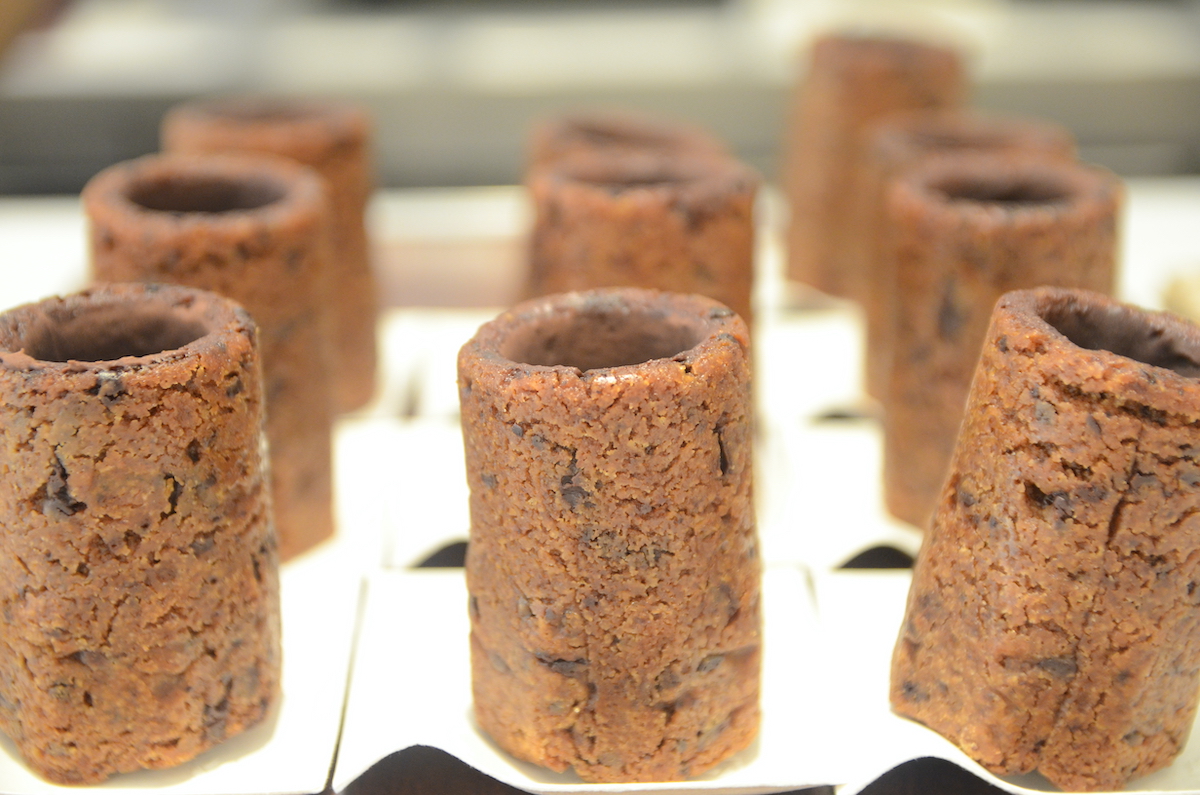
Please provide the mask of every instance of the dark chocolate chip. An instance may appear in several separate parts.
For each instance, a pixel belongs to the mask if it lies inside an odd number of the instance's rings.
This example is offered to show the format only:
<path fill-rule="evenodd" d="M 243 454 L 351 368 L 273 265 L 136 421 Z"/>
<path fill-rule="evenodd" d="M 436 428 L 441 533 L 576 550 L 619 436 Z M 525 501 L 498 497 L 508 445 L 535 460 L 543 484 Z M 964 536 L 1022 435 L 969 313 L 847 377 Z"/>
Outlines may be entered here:
<path fill-rule="evenodd" d="M 198 535 L 190 545 L 193 555 L 199 557 L 211 550 L 215 544 L 214 532 L 209 532 Z"/>
<path fill-rule="evenodd" d="M 575 677 L 585 672 L 588 663 L 586 659 L 569 660 L 558 658 L 553 658 L 548 655 L 540 654 L 536 655 L 538 662 L 546 666 L 554 673 L 568 677 Z"/>
<path fill-rule="evenodd" d="M 86 504 L 75 499 L 70 495 L 68 480 L 68 474 L 62 461 L 56 454 L 51 469 L 51 474 L 45 486 L 45 492 L 46 496 L 43 502 L 43 513 L 49 516 L 69 517 L 87 508 Z"/>
<path fill-rule="evenodd" d="M 203 723 L 206 740 L 214 742 L 219 742 L 226 738 L 227 722 L 229 714 L 229 702 L 226 697 L 216 705 L 205 705 L 203 712 Z"/>
<path fill-rule="evenodd" d="M 1049 658 L 1038 661 L 1035 665 L 1056 677 L 1065 678 L 1074 675 L 1078 670 L 1076 660 L 1070 657 L 1058 657 L 1054 658 Z"/>
<path fill-rule="evenodd" d="M 590 496 L 590 492 L 579 486 L 573 485 L 562 488 L 561 493 L 564 499 L 572 509 L 576 508 L 580 503 Z"/>
<path fill-rule="evenodd" d="M 938 311 L 937 324 L 938 335 L 944 340 L 951 341 L 956 340 L 960 332 L 966 324 L 968 317 L 965 311 L 958 306 L 955 297 L 955 284 L 951 280 L 945 287 Z"/>
<path fill-rule="evenodd" d="M 929 701 L 929 695 L 913 681 L 905 681 L 901 687 L 901 693 L 902 697 L 910 701 L 919 703 Z"/>

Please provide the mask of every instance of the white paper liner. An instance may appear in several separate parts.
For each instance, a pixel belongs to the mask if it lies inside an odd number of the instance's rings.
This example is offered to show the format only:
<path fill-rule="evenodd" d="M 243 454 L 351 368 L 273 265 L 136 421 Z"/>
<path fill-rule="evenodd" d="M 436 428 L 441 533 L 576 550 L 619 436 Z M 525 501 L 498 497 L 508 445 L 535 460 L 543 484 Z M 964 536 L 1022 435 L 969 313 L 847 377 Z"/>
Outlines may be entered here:
<path fill-rule="evenodd" d="M 799 568 L 783 567 L 768 570 L 763 587 L 764 622 L 789 629 L 771 634 L 765 643 L 762 699 L 763 721 L 759 742 L 706 777 L 686 782 L 647 784 L 585 784 L 572 773 L 557 774 L 520 762 L 502 751 L 476 729 L 472 721 L 468 645 L 467 596 L 462 572 L 393 572 L 374 575 L 370 580 L 362 634 L 355 661 L 341 749 L 333 781 L 335 791 L 341 790 L 381 758 L 416 744 L 440 748 L 484 773 L 510 785 L 534 793 L 595 792 L 679 792 L 732 793 L 774 792 L 828 782 L 835 769 L 816 756 L 801 771 L 790 763 L 800 749 L 814 745 L 825 729 L 816 723 L 796 720 L 797 715 L 810 713 L 815 693 L 803 671 L 816 652 L 812 642 L 815 623 L 804 575 Z"/>
<path fill-rule="evenodd" d="M 955 763 L 999 788 L 1017 794 L 1060 791 L 1037 774 L 1000 778 L 992 775 L 935 732 L 891 712 L 888 703 L 889 672 L 892 651 L 903 616 L 910 577 L 908 570 L 891 573 L 838 572 L 815 575 L 816 606 L 823 643 L 830 653 L 822 657 L 822 676 L 831 683 L 819 691 L 827 700 L 819 706 L 831 738 L 839 738 L 827 752 L 841 755 L 840 795 L 853 795 L 891 768 L 908 761 L 925 757 L 936 757 Z M 1200 785 L 1200 733 L 1193 729 L 1193 739 L 1169 768 L 1131 781 L 1123 792 L 1162 793 L 1197 792 Z"/>
<path fill-rule="evenodd" d="M 436 746 L 495 779 L 530 793 L 618 792 L 623 793 L 768 793 L 824 784 L 839 785 L 839 795 L 853 795 L 898 764 L 926 757 L 944 758 L 1008 792 L 1024 795 L 1057 790 L 1038 775 L 997 778 L 966 757 L 953 744 L 923 726 L 893 714 L 888 706 L 888 678 L 892 649 L 902 617 L 910 573 L 826 573 L 810 579 L 802 568 L 782 566 L 767 569 L 762 586 L 765 630 L 761 734 L 756 744 L 707 776 L 686 782 L 588 785 L 571 773 L 557 774 L 517 761 L 494 745 L 475 726 L 471 718 L 465 586 L 461 572 L 389 572 L 372 575 L 347 708 L 342 745 L 332 783 L 338 792 L 386 755 L 415 745 Z M 1168 793 L 1195 792 L 1200 778 L 1200 743 L 1191 743 L 1169 769 L 1131 782 L 1125 792 Z"/>

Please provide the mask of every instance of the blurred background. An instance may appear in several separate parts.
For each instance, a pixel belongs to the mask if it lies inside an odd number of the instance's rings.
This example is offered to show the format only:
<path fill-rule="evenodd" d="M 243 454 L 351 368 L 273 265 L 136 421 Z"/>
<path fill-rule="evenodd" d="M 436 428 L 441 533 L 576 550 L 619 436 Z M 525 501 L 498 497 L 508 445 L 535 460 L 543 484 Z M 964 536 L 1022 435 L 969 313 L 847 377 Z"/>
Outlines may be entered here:
<path fill-rule="evenodd" d="M 72 193 L 103 166 L 157 149 L 158 120 L 169 105 L 199 95 L 256 92 L 345 96 L 365 102 L 376 114 L 378 183 L 385 187 L 511 184 L 520 180 L 526 130 L 533 119 L 557 110 L 596 104 L 641 108 L 703 124 L 728 140 L 739 154 L 774 179 L 790 92 L 801 73 L 805 46 L 817 32 L 846 26 L 897 30 L 957 43 L 970 55 L 976 87 L 975 104 L 984 109 L 1056 119 L 1078 136 L 1083 157 L 1130 176 L 1200 173 L 1200 0 L 660 0 L 650 3 L 592 0 L 0 0 L 0 194 Z"/>

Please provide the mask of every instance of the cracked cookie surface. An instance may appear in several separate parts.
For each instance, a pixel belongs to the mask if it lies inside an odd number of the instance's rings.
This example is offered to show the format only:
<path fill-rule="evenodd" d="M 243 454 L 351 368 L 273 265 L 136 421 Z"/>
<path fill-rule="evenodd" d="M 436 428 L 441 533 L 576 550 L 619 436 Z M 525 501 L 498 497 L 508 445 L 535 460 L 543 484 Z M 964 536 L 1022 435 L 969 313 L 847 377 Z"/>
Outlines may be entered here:
<path fill-rule="evenodd" d="M 633 289 L 561 295 L 520 305 L 484 327 L 459 355 L 459 378 L 472 522 L 467 561 L 475 715 L 481 727 L 513 755 L 558 771 L 572 767 L 585 781 L 674 781 L 701 773 L 749 744 L 757 733 L 760 654 L 759 565 L 751 500 L 751 428 L 747 331 L 732 311 L 708 299 Z"/>
<path fill-rule="evenodd" d="M 270 444 L 272 494 L 282 558 L 289 559 L 331 537 L 335 530 L 332 505 L 332 436 L 334 379 L 331 337 L 332 305 L 321 297 L 329 259 L 327 232 L 329 213 L 320 179 L 308 169 L 283 159 L 228 155 L 152 155 L 108 167 L 91 179 L 81 195 L 90 224 L 92 271 L 98 282 L 166 282 L 212 291 L 235 300 L 249 312 L 258 326 L 266 410 L 266 429 Z"/>
<path fill-rule="evenodd" d="M 948 479 L 916 567 L 905 619 L 892 661 L 892 708 L 937 730 L 990 770 L 1003 774 L 1038 770 L 1064 790 L 1120 789 L 1128 779 L 1167 766 L 1183 747 L 1195 715 L 1200 669 L 1200 380 L 1200 329 L 1171 316 L 1141 312 L 1091 292 L 1045 289 L 1008 293 L 996 306 Z"/>
<path fill-rule="evenodd" d="M 261 378 L 253 323 L 241 308 L 212 294 L 172 287 L 113 285 L 12 310 L 0 317 L 0 657 L 0 729 L 12 738 L 34 771 L 58 783 L 96 783 L 115 773 L 178 764 L 262 720 L 278 695 L 280 652 L 277 553 L 262 455 Z"/>

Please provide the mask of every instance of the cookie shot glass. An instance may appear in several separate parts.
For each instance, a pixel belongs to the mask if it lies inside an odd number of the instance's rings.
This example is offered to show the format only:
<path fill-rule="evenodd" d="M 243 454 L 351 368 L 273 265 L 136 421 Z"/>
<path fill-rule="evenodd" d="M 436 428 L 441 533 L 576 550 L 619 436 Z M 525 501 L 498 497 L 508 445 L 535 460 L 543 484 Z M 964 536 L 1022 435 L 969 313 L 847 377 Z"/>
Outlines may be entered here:
<path fill-rule="evenodd" d="M 177 765 L 260 722 L 278 698 L 280 657 L 278 560 L 262 441 L 262 382 L 255 325 L 241 307 L 212 293 L 169 286 L 111 285 L 10 310 L 0 316 L 0 625 L 0 726 L 36 773 L 59 784 L 92 784 L 118 773 Z"/>
<path fill-rule="evenodd" d="M 727 158 L 731 156 L 725 144 L 703 128 L 657 116 L 626 111 L 591 110 L 560 115 L 543 120 L 533 127 L 529 140 L 528 171 L 532 173 L 543 167 L 579 158 L 603 157 L 630 158 L 671 158 L 685 155 L 702 157 Z"/>
<path fill-rule="evenodd" d="M 232 298 L 246 308 L 259 326 L 274 502 L 282 557 L 287 560 L 333 535 L 332 488 L 332 435 L 334 375 L 328 330 L 332 321 L 320 291 L 329 254 L 327 239 L 328 207 L 320 180 L 311 170 L 277 157 L 153 155 L 110 167 L 93 178 L 83 190 L 83 204 L 89 220 L 92 273 L 98 281 L 175 283 L 209 290 Z"/>
<path fill-rule="evenodd" d="M 952 454 L 972 377 L 994 303 L 1007 291 L 1044 285 L 1079 288 L 1110 294 L 1114 284 L 1117 253 L 1117 219 L 1123 190 L 1119 179 L 1107 171 L 1068 161 L 964 153 L 925 162 L 891 183 L 886 200 L 890 258 L 896 274 L 895 315 L 891 332 L 892 356 L 884 400 L 884 499 L 890 513 L 924 530 L 933 511 Z"/>
<path fill-rule="evenodd" d="M 896 295 L 895 277 L 892 260 L 886 256 L 885 194 L 890 182 L 927 159 L 969 153 L 1024 157 L 1030 156 L 1068 161 L 1075 160 L 1076 146 L 1072 133 L 1060 124 L 1043 120 L 985 115 L 962 110 L 935 110 L 897 114 L 880 123 L 868 137 L 865 154 L 859 162 L 854 225 L 860 232 L 848 239 L 847 263 L 863 286 L 866 339 L 865 387 L 868 394 L 881 400 L 885 392 L 890 362 Z"/>
<path fill-rule="evenodd" d="M 474 709 L 479 726 L 513 756 L 560 772 L 571 767 L 586 782 L 675 781 L 702 773 L 748 745 L 758 733 L 761 640 L 760 573 L 751 496 L 751 409 L 747 330 L 731 310 L 706 298 L 623 288 L 563 294 L 523 303 L 483 326 L 460 353 L 458 364 L 467 473 L 471 494 L 471 533 L 467 558 Z"/>
<path fill-rule="evenodd" d="M 864 302 L 866 285 L 848 262 L 848 255 L 861 231 L 856 224 L 856 176 L 870 130 L 890 115 L 901 112 L 962 106 L 967 96 L 967 74 L 959 52 L 941 45 L 882 35 L 831 34 L 820 38 L 813 45 L 806 75 L 797 88 L 792 105 L 784 146 L 784 191 L 791 209 L 787 237 L 787 277 L 835 296 Z"/>
<path fill-rule="evenodd" d="M 352 102 L 298 98 L 251 96 L 193 101 L 177 105 L 162 119 L 161 134 L 163 151 L 200 154 L 241 152 L 279 155 L 316 169 L 325 182 L 331 208 L 330 241 L 333 255 L 325 260 L 322 299 L 331 306 L 335 380 L 334 393 L 337 410 L 344 412 L 364 407 L 374 394 L 376 375 L 376 328 L 378 298 L 365 222 L 366 207 L 373 188 L 371 165 L 372 121 L 366 109 Z"/>
<path fill-rule="evenodd" d="M 919 555 L 892 666 L 891 699 L 894 710 L 929 725 L 997 775 L 1038 771 L 1064 790 L 1120 790 L 1128 780 L 1164 767 L 1181 751 L 1195 717 L 1200 670 L 1200 328 L 1169 314 L 1146 312 L 1087 291 L 1044 288 L 1007 294 L 996 305 L 935 519 Z"/>
<path fill-rule="evenodd" d="M 529 185 L 535 209 L 535 221 L 531 240 L 529 294 L 540 295 L 608 287 L 634 287 L 705 295 L 730 307 L 748 323 L 752 322 L 752 303 L 754 235 L 753 212 L 759 179 L 751 169 L 731 159 L 676 157 L 630 158 L 608 156 L 570 160 L 531 173 Z"/>

